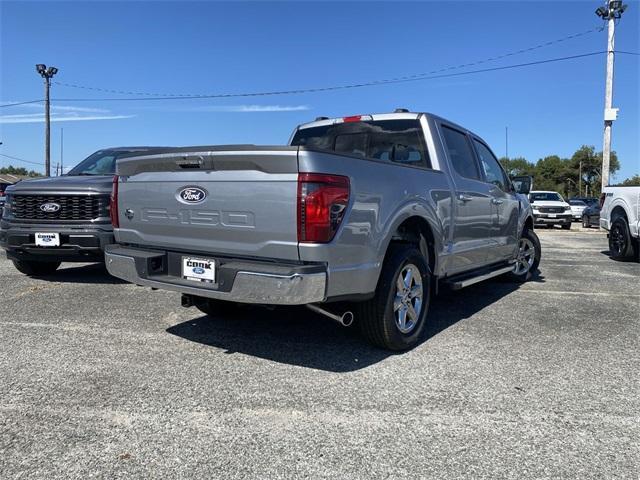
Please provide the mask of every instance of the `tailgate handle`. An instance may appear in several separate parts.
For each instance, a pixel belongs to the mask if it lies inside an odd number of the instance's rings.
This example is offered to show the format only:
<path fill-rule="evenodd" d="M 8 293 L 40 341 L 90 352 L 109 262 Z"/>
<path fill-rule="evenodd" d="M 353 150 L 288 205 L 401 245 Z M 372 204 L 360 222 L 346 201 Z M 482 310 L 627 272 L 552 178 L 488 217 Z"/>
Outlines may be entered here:
<path fill-rule="evenodd" d="M 180 168 L 187 169 L 196 169 L 201 168 L 203 164 L 203 161 L 200 157 L 199 159 L 187 160 L 189 159 L 177 160 L 176 163 Z"/>

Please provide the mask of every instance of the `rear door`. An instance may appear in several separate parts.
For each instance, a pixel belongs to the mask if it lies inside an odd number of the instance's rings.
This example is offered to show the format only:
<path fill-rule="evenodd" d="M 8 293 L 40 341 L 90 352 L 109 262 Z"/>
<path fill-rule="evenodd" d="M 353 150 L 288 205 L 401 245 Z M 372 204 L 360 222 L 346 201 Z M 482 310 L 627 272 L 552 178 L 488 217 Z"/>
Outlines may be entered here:
<path fill-rule="evenodd" d="M 123 243 L 181 251 L 258 258 L 298 260 L 296 207 L 297 201 L 297 149 L 287 147 L 272 151 L 256 147 L 255 151 L 248 150 L 154 155 L 118 161 L 118 174 L 122 175 L 118 189 L 120 228 L 117 233 L 117 240 Z"/>
<path fill-rule="evenodd" d="M 484 181 L 489 185 L 491 198 L 491 214 L 492 218 L 491 233 L 496 246 L 488 251 L 488 262 L 500 261 L 512 257 L 518 240 L 518 224 L 520 204 L 508 178 L 495 156 L 486 144 L 474 137 L 473 142 L 480 164 Z"/>
<path fill-rule="evenodd" d="M 471 140 L 465 132 L 443 123 L 441 128 L 455 189 L 452 256 L 451 273 L 456 273 L 478 267 L 487 263 L 489 252 L 494 243 L 492 236 L 492 187 L 484 181 L 471 144 Z"/>

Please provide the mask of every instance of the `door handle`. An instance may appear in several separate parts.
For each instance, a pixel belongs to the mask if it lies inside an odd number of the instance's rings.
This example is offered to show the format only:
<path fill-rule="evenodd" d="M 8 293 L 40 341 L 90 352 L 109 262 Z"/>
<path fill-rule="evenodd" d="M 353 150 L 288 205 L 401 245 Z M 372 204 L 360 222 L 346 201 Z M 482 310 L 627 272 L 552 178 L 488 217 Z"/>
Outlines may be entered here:
<path fill-rule="evenodd" d="M 473 200 L 473 197 L 463 194 L 459 194 L 457 199 L 465 203 Z"/>
<path fill-rule="evenodd" d="M 491 203 L 495 205 L 499 205 L 503 203 L 504 201 L 500 199 L 493 198 L 491 201 Z"/>

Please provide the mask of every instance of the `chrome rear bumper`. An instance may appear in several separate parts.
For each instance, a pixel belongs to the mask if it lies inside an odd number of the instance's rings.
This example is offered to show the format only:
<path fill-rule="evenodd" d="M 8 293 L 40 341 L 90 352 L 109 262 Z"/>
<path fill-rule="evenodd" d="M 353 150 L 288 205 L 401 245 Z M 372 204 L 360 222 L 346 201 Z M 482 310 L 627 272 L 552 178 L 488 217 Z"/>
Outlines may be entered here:
<path fill-rule="evenodd" d="M 149 275 L 143 263 L 149 257 L 148 252 L 141 251 L 137 256 L 135 250 L 112 245 L 107 248 L 105 259 L 107 269 L 111 275 L 135 284 L 215 299 L 244 303 L 283 305 L 300 305 L 325 301 L 327 277 L 326 271 L 309 273 L 302 268 L 300 272 L 293 272 L 285 274 L 265 272 L 263 268 L 259 271 L 241 270 L 234 272 L 231 288 L 225 291 L 196 284 L 192 285 L 178 277 L 163 274 Z"/>

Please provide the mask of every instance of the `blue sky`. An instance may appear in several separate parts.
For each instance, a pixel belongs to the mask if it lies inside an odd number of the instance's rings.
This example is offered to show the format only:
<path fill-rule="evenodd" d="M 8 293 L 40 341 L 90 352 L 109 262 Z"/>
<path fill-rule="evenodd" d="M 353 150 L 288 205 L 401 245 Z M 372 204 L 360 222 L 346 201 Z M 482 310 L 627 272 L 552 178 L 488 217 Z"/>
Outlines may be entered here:
<path fill-rule="evenodd" d="M 0 104 L 42 98 L 43 85 L 33 66 L 40 62 L 60 68 L 55 81 L 115 90 L 175 94 L 237 93 L 330 86 L 409 75 L 483 59 L 601 26 L 594 12 L 600 1 L 539 2 L 527 1 L 481 2 L 184 2 L 1 2 Z M 605 57 L 594 56 L 565 62 L 462 76 L 354 89 L 281 96 L 175 101 L 66 101 L 61 99 L 126 96 L 56 85 L 52 86 L 52 165 L 60 159 L 60 128 L 64 128 L 64 160 L 69 167 L 101 147 L 125 145 L 170 145 L 246 143 L 285 144 L 294 126 L 320 115 L 333 116 L 390 111 L 397 107 L 436 113 L 464 125 L 482 135 L 501 157 L 505 152 L 505 126 L 509 127 L 509 156 L 523 156 L 533 161 L 551 154 L 569 156 L 584 143 L 601 150 Z M 619 120 L 614 123 L 613 144 L 623 166 L 616 179 L 621 180 L 640 171 L 639 116 L 639 56 L 617 55 L 613 105 L 620 108 Z M 42 105 L 35 104 L 0 109 L 0 153 L 40 163 L 43 157 Z M 523 54 L 480 65 L 491 67 L 605 50 L 606 32 L 597 32 Z M 616 49 L 639 52 L 640 2 L 632 0 L 617 30 Z M 38 170 L 38 166 L 16 162 L 0 156 L 0 166 L 21 165 Z"/>

